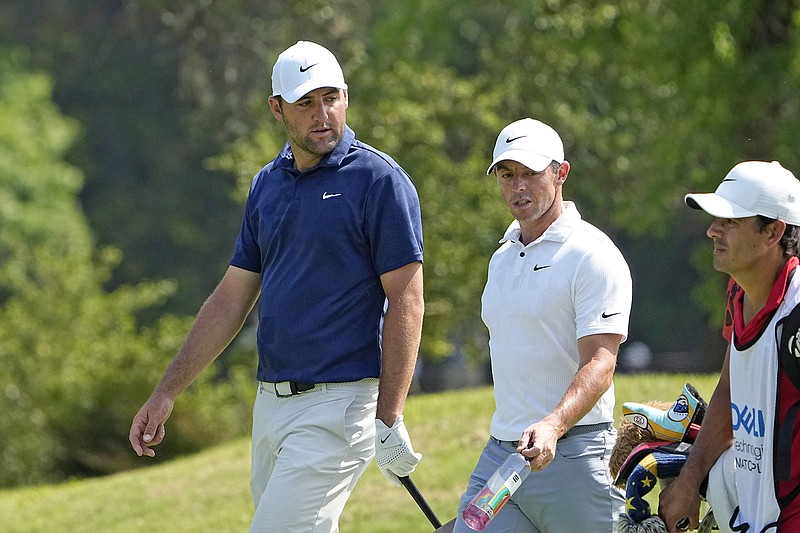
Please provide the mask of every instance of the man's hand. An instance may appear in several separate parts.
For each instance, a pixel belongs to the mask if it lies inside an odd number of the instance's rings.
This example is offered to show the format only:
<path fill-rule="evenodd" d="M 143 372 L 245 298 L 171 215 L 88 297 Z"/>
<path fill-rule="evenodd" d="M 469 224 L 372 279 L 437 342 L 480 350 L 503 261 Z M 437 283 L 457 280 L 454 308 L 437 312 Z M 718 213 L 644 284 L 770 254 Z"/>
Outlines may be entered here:
<path fill-rule="evenodd" d="M 155 457 L 155 451 L 149 446 L 154 446 L 162 442 L 165 436 L 165 429 L 164 424 L 171 413 L 174 403 L 171 399 L 164 397 L 152 397 L 142 406 L 133 419 L 129 435 L 129 440 L 134 451 L 140 456 Z"/>
<path fill-rule="evenodd" d="M 699 522 L 699 515 L 700 497 L 698 489 L 694 484 L 688 482 L 679 476 L 660 493 L 658 513 L 666 525 L 669 532 L 692 530 L 697 529 Z"/>
<path fill-rule="evenodd" d="M 530 462 L 532 471 L 538 471 L 543 469 L 551 463 L 555 457 L 557 442 L 561 434 L 556 427 L 544 420 L 527 427 L 520 437 L 517 451 L 527 458 Z"/>
<path fill-rule="evenodd" d="M 376 419 L 376 462 L 382 474 L 391 482 L 397 486 L 401 485 L 398 477 L 408 476 L 415 470 L 416 466 L 422 458 L 422 454 L 414 452 L 407 429 L 404 424 L 403 416 L 398 416 L 390 428 L 381 419 Z"/>

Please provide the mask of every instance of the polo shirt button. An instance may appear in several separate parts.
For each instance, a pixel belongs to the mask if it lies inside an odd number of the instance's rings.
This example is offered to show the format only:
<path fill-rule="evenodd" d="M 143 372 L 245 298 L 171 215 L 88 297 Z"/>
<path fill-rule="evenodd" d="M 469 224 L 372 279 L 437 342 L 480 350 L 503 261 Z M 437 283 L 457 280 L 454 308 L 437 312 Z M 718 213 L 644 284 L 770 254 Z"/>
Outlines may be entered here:
<path fill-rule="evenodd" d="M 520 257 L 524 257 L 525 256 L 525 252 L 523 251 L 519 253 Z"/>

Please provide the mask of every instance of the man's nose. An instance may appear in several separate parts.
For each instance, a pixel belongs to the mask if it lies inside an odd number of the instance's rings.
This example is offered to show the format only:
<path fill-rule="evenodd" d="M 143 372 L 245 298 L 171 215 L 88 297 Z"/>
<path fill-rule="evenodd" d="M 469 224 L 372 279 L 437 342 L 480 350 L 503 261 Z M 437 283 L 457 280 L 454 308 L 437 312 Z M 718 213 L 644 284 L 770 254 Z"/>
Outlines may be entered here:
<path fill-rule="evenodd" d="M 706 233 L 708 237 L 712 239 L 721 235 L 721 219 L 715 218 L 709 227 Z"/>
<path fill-rule="evenodd" d="M 320 100 L 313 104 L 313 110 L 312 117 L 318 121 L 323 122 L 327 119 L 328 115 L 327 111 L 327 107 L 324 101 Z"/>

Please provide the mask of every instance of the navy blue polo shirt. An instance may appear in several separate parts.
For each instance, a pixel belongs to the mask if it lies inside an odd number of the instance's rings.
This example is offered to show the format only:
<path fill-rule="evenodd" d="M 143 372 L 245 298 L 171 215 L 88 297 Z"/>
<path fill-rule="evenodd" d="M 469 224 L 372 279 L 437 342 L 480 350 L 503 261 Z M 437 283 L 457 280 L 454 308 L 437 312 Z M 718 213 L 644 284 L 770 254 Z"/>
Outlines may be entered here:
<path fill-rule="evenodd" d="M 422 262 L 423 248 L 419 200 L 415 187 L 406 172 L 387 155 L 355 139 L 355 133 L 347 126 L 340 144 L 315 167 L 302 172 L 296 171 L 289 143 L 256 175 L 252 183 L 231 265 L 262 274 L 257 341 L 259 357 L 257 380 L 274 382 L 289 380 L 313 383 L 353 381 L 380 375 L 381 331 L 385 299 L 379 276 L 413 262 Z"/>

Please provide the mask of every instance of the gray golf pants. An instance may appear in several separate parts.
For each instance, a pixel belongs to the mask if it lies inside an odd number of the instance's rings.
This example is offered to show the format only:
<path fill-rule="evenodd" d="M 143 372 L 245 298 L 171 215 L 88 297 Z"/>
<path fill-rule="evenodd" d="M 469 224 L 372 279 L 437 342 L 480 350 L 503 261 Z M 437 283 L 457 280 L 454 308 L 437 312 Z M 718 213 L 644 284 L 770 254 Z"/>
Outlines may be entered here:
<path fill-rule="evenodd" d="M 617 432 L 613 429 L 573 436 L 559 440 L 554 460 L 542 471 L 531 473 L 508 501 L 489 523 L 484 533 L 573 533 L 578 532 L 613 533 L 619 515 L 624 512 L 625 504 L 622 492 L 615 488 L 609 472 L 609 460 Z M 471 476 L 466 492 L 462 496 L 454 533 L 471 533 L 460 516 L 461 512 L 494 472 L 517 447 L 513 444 L 490 437 Z"/>

